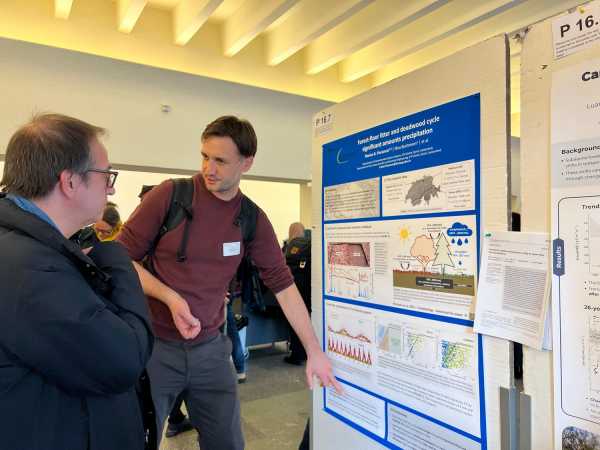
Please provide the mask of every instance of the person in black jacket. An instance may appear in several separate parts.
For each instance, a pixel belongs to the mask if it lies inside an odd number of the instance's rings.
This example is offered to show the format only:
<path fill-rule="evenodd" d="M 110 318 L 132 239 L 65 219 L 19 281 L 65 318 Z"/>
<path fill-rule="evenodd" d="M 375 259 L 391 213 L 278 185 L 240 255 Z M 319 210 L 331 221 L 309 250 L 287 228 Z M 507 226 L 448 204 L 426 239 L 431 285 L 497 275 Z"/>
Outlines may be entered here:
<path fill-rule="evenodd" d="M 311 240 L 305 236 L 305 228 L 301 223 L 295 222 L 290 225 L 289 230 L 289 236 L 285 243 L 283 250 L 285 255 L 286 263 L 289 267 L 304 303 L 309 313 L 311 312 Z M 284 357 L 284 362 L 294 365 L 301 365 L 306 361 L 307 357 L 306 353 L 298 337 L 290 325 L 290 354 Z"/>
<path fill-rule="evenodd" d="M 7 147 L 0 202 L 0 351 L 0 436 L 2 448 L 14 450 L 96 450 L 119 449 L 142 450 L 146 442 L 135 385 L 151 354 L 153 339 L 146 303 L 137 275 L 124 249 L 116 242 L 100 243 L 83 250 L 67 239 L 80 228 L 94 222 L 101 213 L 108 195 L 113 194 L 117 173 L 110 168 L 106 150 L 98 139 L 103 130 L 76 119 L 54 114 L 37 115 L 13 135 Z"/>

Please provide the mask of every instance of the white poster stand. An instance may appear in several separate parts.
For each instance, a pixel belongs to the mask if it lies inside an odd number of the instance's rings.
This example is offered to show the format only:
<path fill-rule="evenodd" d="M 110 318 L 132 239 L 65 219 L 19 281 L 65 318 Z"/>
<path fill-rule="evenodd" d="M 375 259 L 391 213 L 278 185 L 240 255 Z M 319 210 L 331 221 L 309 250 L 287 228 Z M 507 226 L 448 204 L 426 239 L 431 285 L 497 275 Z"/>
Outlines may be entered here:
<path fill-rule="evenodd" d="M 347 391 L 341 396 L 315 388 L 313 395 L 312 448 L 318 450 L 343 449 L 409 448 L 418 445 L 437 445 L 441 448 L 500 449 L 499 388 L 511 386 L 510 342 L 472 333 L 473 298 L 478 259 L 478 233 L 482 230 L 508 230 L 508 49 L 504 35 L 489 40 L 325 110 L 315 117 L 313 148 L 313 324 L 333 361 L 336 373 Z M 432 360 L 413 360 L 406 365 L 410 338 L 431 344 Z M 397 190 L 410 185 L 430 188 L 422 195 L 403 191 L 401 202 Z M 445 289 L 453 293 L 453 305 L 445 310 L 439 305 Z M 450 180 L 459 184 L 460 197 L 451 195 Z M 408 294 L 407 275 L 420 302 Z M 415 249 L 398 252 L 400 239 Z M 435 169 L 434 179 L 428 180 L 427 169 Z M 393 338 L 401 350 L 391 349 Z M 460 381 L 444 391 L 441 386 Z M 414 370 L 412 384 L 407 373 Z M 461 389 L 465 396 L 453 395 Z"/>
<path fill-rule="evenodd" d="M 522 211 L 522 231 L 541 232 L 550 232 L 552 211 L 551 196 L 551 131 L 552 89 L 553 81 L 561 89 L 560 73 L 566 73 L 583 63 L 600 59 L 600 46 L 597 41 L 574 48 L 567 54 L 556 52 L 554 47 L 562 45 L 553 29 L 557 30 L 570 28 L 568 38 L 576 33 L 579 19 L 582 28 L 587 26 L 585 21 L 589 14 L 597 10 L 597 1 L 572 10 L 577 17 L 566 13 L 531 26 L 524 38 L 521 59 L 521 123 Z M 561 410 L 560 402 L 553 401 L 553 385 L 554 373 L 552 365 L 553 352 L 539 351 L 524 346 L 523 374 L 524 392 L 531 398 L 531 437 L 526 448 L 537 449 L 562 449 L 563 429 L 555 429 L 553 413 Z M 572 123 L 571 129 L 575 130 L 581 121 Z M 556 299 L 557 290 L 553 288 L 553 303 Z M 568 410 L 573 410 L 572 405 L 566 405 Z M 562 141 L 557 134 L 557 143 Z M 573 385 L 580 384 L 571 379 Z M 569 215 L 574 220 L 578 219 L 573 215 Z M 570 113 L 571 119 L 577 119 Z M 598 70 L 595 65 L 591 70 Z"/>

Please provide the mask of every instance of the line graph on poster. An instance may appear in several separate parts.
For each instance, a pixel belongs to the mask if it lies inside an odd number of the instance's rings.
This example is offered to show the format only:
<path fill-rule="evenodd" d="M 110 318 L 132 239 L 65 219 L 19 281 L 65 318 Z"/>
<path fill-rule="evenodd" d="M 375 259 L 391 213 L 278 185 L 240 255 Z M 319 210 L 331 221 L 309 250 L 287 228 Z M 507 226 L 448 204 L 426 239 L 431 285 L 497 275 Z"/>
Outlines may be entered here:
<path fill-rule="evenodd" d="M 326 319 L 326 332 L 327 352 L 333 360 L 334 366 L 339 362 L 343 363 L 345 368 L 351 367 L 370 370 L 374 364 L 375 340 L 375 320 L 372 314 L 356 309 L 349 305 L 341 305 L 328 303 Z"/>

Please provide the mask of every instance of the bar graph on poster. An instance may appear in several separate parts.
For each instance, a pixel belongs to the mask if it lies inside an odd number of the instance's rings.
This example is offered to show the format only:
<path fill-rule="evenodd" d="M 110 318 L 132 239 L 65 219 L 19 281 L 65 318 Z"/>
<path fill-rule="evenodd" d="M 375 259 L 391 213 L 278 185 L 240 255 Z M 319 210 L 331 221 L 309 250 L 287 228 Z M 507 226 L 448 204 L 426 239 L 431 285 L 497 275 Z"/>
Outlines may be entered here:
<path fill-rule="evenodd" d="M 477 94 L 422 111 L 339 139 L 323 145 L 323 255 L 323 345 L 345 390 L 343 395 L 327 389 L 324 393 L 325 411 L 388 448 L 445 448 L 486 449 L 481 337 L 472 331 L 473 307 L 477 278 L 479 240 L 480 126 L 480 98 Z M 600 219 L 593 231 L 600 237 Z"/>

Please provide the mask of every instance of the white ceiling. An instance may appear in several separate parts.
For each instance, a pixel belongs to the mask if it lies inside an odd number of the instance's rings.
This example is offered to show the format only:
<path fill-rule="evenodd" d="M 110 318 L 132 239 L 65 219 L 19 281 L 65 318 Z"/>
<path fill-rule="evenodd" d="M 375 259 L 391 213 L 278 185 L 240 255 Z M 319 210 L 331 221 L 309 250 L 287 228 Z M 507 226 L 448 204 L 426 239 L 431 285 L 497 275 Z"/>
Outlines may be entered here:
<path fill-rule="evenodd" d="M 280 67 L 285 66 L 285 77 L 313 77 L 315 81 L 308 95 L 329 99 L 326 93 L 319 94 L 315 86 L 320 74 L 333 73 L 334 82 L 344 85 L 362 81 L 360 90 L 375 86 L 500 33 L 508 33 L 512 36 L 527 26 L 580 4 L 583 0 L 44 0 L 18 0 L 20 4 L 54 2 L 54 16 L 65 19 L 67 25 L 73 10 L 89 8 L 89 4 L 113 2 L 114 28 L 125 34 L 133 33 L 146 16 L 154 11 L 170 18 L 169 33 L 143 34 L 151 45 L 163 45 L 162 41 L 184 47 L 206 27 L 217 30 L 219 38 L 201 43 L 210 47 L 215 56 L 206 64 L 221 65 L 242 53 L 246 59 L 235 76 L 227 76 L 232 80 L 258 85 L 254 68 L 274 68 L 270 73 L 276 74 Z M 519 84 L 520 44 L 514 37 L 511 41 L 511 53 L 513 94 L 518 93 Z M 94 23 L 94 14 L 90 12 L 85 17 L 91 27 Z M 249 66 L 246 61 L 251 52 L 254 66 Z M 280 82 L 273 89 L 286 90 Z M 284 65 L 292 58 L 298 63 Z M 157 65 L 151 58 L 147 58 L 150 65 Z M 518 103 L 512 112 L 519 112 Z"/>

